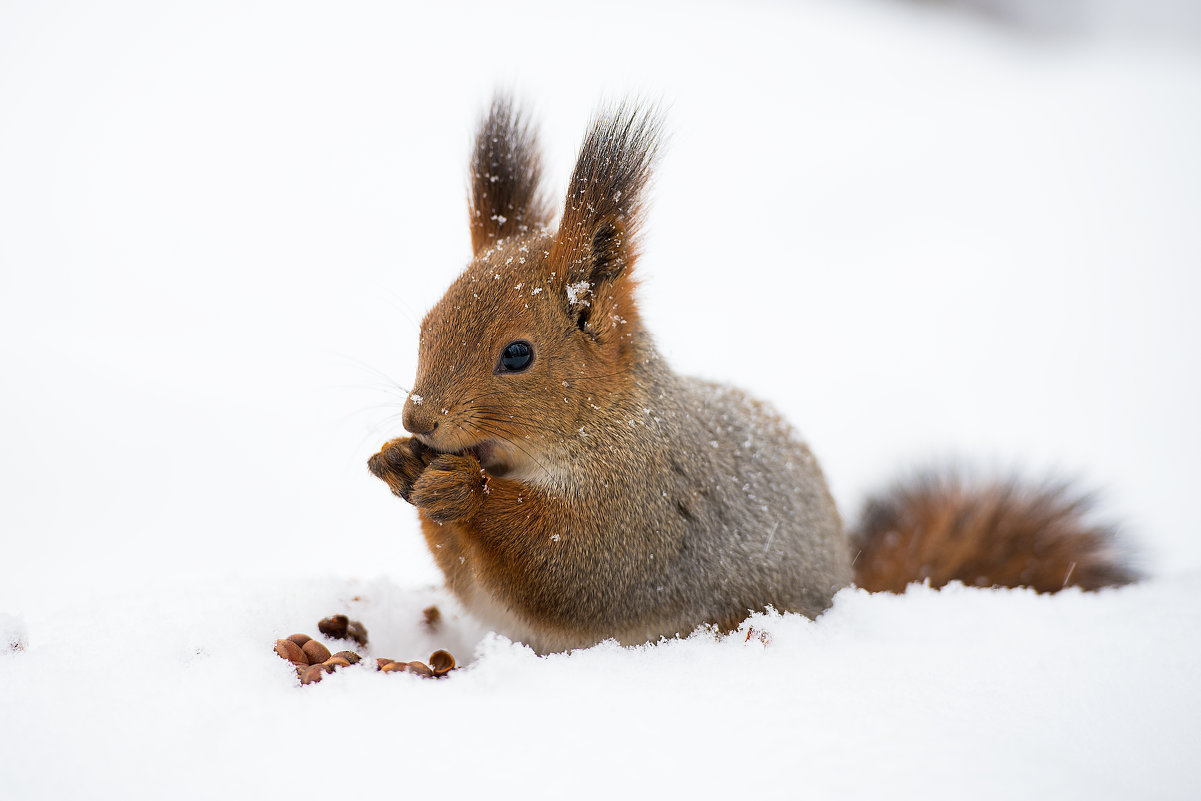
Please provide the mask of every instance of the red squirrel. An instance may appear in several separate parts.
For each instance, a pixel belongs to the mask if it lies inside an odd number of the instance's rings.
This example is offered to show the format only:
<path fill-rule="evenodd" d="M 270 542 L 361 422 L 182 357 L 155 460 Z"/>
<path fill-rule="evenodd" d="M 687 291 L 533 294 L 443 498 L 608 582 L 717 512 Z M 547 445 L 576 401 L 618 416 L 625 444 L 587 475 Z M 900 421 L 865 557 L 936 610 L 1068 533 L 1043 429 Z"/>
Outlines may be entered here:
<path fill-rule="evenodd" d="M 844 586 L 900 591 L 911 581 L 1056 589 L 1072 585 L 1089 589 L 1131 581 L 1134 575 L 1114 554 L 1111 532 L 1084 524 L 1085 504 L 1063 487 L 1025 487 L 1015 482 L 969 487 L 952 475 L 924 477 L 869 503 L 860 531 L 846 532 L 814 454 L 772 407 L 731 387 L 676 375 L 661 357 L 640 318 L 634 292 L 643 196 L 658 154 L 661 123 L 654 111 L 627 104 L 594 119 L 579 153 L 559 219 L 543 191 L 537 136 L 527 117 L 503 96 L 494 100 L 477 134 L 470 169 L 470 232 L 474 259 L 422 321 L 416 380 L 403 408 L 403 426 L 412 436 L 392 440 L 368 461 L 371 472 L 418 510 L 425 539 L 450 589 L 467 608 L 497 630 L 542 652 L 588 646 L 607 638 L 634 644 L 688 633 L 704 624 L 731 631 L 751 612 L 768 608 L 817 616 Z"/>

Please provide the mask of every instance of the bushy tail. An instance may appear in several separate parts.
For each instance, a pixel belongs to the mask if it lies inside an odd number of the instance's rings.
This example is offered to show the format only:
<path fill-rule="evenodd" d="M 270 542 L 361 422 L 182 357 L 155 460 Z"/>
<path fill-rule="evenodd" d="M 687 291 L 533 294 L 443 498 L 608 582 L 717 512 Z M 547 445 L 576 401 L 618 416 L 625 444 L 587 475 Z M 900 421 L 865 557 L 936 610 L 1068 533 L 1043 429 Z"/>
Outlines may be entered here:
<path fill-rule="evenodd" d="M 1131 583 L 1138 577 L 1115 540 L 1113 528 L 1088 522 L 1093 499 L 1062 483 L 1031 485 L 1015 480 L 976 481 L 954 472 L 925 472 L 891 487 L 885 494 L 868 499 L 858 527 L 852 531 L 856 585 L 871 591 L 902 592 L 908 583 L 927 580 L 935 588 L 955 580 L 974 586 L 1030 587 L 1041 592 L 1054 592 L 1073 585 L 1088 590 Z"/>

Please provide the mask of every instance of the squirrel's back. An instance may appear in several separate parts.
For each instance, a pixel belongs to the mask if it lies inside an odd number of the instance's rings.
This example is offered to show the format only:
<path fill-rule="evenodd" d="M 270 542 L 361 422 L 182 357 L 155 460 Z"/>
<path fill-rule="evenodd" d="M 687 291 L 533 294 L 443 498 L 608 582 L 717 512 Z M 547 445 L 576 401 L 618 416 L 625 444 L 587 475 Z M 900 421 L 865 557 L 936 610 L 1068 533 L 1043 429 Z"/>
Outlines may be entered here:
<path fill-rule="evenodd" d="M 639 438 L 639 446 L 626 452 L 631 460 L 652 460 L 653 467 L 636 490 L 655 511 L 641 520 L 643 526 L 674 531 L 672 565 L 667 578 L 677 594 L 687 599 L 682 615 L 667 627 L 672 632 L 691 630 L 698 620 L 733 629 L 749 612 L 769 607 L 814 616 L 828 607 L 835 592 L 850 581 L 850 552 L 843 526 L 817 460 L 788 423 L 770 406 L 730 386 L 675 375 L 663 367 L 653 381 L 647 381 L 646 405 L 628 427 Z"/>
<path fill-rule="evenodd" d="M 699 542 L 707 537 L 703 532 L 720 532 L 721 552 L 709 555 L 713 580 L 730 588 L 739 587 L 730 606 L 735 626 L 747 612 L 768 605 L 813 616 L 828 607 L 835 591 L 850 582 L 850 551 L 840 518 L 819 463 L 789 424 L 769 405 L 729 386 L 685 378 L 680 393 L 682 404 L 695 410 L 689 426 L 678 434 L 686 453 L 699 455 L 694 464 L 680 463 L 681 477 L 694 504 L 681 507 L 681 514 L 693 517 L 694 536 Z"/>

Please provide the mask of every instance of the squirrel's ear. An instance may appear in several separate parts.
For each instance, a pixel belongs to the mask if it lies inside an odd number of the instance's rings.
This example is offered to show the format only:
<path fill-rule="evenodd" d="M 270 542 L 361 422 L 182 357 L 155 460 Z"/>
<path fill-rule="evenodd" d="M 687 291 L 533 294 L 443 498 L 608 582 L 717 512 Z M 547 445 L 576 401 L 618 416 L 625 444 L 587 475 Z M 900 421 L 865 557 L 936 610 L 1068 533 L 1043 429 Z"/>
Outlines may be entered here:
<path fill-rule="evenodd" d="M 561 222 L 548 258 L 549 269 L 564 277 L 569 302 L 583 330 L 600 307 L 612 313 L 618 296 L 627 295 L 632 282 L 626 278 L 637 257 L 637 233 L 643 217 L 643 194 L 657 158 L 662 121 L 656 109 L 626 104 L 595 118 L 582 146 L 571 180 Z"/>
<path fill-rule="evenodd" d="M 497 95 L 477 132 L 471 163 L 470 186 L 470 225 L 473 252 L 476 256 L 499 240 L 549 225 L 553 213 L 541 190 L 541 161 L 536 132 L 528 119 L 507 96 Z"/>

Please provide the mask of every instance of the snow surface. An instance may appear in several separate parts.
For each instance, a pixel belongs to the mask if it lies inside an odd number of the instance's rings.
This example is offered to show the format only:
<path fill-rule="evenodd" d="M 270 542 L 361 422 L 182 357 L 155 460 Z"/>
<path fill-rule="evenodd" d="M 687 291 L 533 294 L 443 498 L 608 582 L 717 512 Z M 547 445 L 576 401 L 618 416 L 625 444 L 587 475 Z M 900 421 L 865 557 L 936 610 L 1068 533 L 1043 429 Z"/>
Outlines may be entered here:
<path fill-rule="evenodd" d="M 942 5 L 871 2 L 606 4 L 602 14 L 553 3 L 472 4 L 437 9 L 390 3 L 17 3 L 0 5 L 0 560 L 0 798 L 173 798 L 323 793 L 591 797 L 622 795 L 911 798 L 1194 798 L 1200 796 L 1201 540 L 1195 507 L 1201 468 L 1201 150 L 1201 54 L 1193 38 L 1029 36 Z M 645 319 L 678 369 L 740 385 L 778 405 L 813 444 L 845 514 L 905 466 L 937 459 L 1072 475 L 1098 489 L 1150 577 L 1139 586 L 1093 595 L 917 588 L 900 597 L 844 591 L 819 621 L 765 616 L 752 624 L 769 638 L 707 635 L 628 650 L 609 645 L 545 659 L 483 632 L 442 595 L 411 511 L 365 471 L 365 458 L 401 429 L 399 412 L 415 367 L 417 322 L 467 260 L 466 163 L 473 121 L 499 84 L 530 98 L 543 118 L 548 175 L 562 188 L 589 115 L 600 99 L 635 94 L 664 100 L 672 134 L 657 181 L 640 264 Z M 341 610 L 367 624 L 374 654 L 417 659 L 442 646 L 471 666 L 440 682 L 352 669 L 300 689 L 270 643 Z M 449 618 L 437 637 L 420 628 L 420 610 L 436 601 Z"/>

